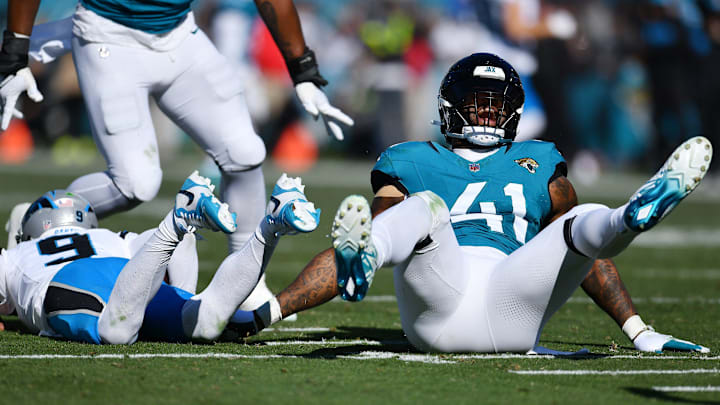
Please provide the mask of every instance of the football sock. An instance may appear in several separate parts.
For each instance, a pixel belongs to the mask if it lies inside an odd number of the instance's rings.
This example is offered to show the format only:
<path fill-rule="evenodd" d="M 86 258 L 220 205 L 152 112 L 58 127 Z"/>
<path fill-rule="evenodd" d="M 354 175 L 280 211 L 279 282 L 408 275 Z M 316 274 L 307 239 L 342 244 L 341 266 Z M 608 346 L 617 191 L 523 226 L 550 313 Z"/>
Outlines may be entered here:
<path fill-rule="evenodd" d="M 251 238 L 246 242 L 242 248 L 229 255 L 220 266 L 206 289 L 186 302 L 182 309 L 183 323 L 186 334 L 193 338 L 205 340 L 212 340 L 220 336 L 231 317 L 257 284 L 271 255 L 277 241 L 277 237 L 268 235 L 267 239 L 263 238 L 262 223 Z"/>
<path fill-rule="evenodd" d="M 589 257 L 606 258 L 615 256 L 625 249 L 638 233 L 627 230 L 623 220 L 625 206 L 613 209 L 598 205 L 599 208 L 579 214 L 572 223 L 572 240 L 575 246 L 580 252 Z"/>
<path fill-rule="evenodd" d="M 193 232 L 185 235 L 176 248 L 169 261 L 167 270 L 168 274 L 169 284 L 173 286 L 194 294 L 196 293 L 198 278 L 198 271 L 197 240 Z"/>
<path fill-rule="evenodd" d="M 413 196 L 390 208 L 379 215 L 372 221 L 372 241 L 376 248 L 378 257 L 378 267 L 388 264 L 396 264 L 402 262 L 410 256 L 417 244 L 427 238 L 432 229 L 433 221 L 433 216 L 429 207 L 425 201 L 419 197 Z"/>
<path fill-rule="evenodd" d="M 245 242 L 250 239 L 258 223 L 265 214 L 265 186 L 263 173 L 260 167 L 248 171 L 236 172 L 222 172 L 221 191 L 221 200 L 229 204 L 231 211 L 237 213 L 237 230 L 232 234 L 228 235 L 229 252 L 233 252 L 242 248 Z"/>
<path fill-rule="evenodd" d="M 136 206 L 139 202 L 130 200 L 119 190 L 107 173 L 103 172 L 96 172 L 78 178 L 71 183 L 67 188 L 67 190 L 82 196 L 89 202 L 95 211 L 98 218 L 102 218 L 114 213 L 128 210 Z"/>
<path fill-rule="evenodd" d="M 180 241 L 174 229 L 171 212 L 164 219 L 153 234 L 139 251 L 126 264 L 119 275 L 106 305 L 98 321 L 98 331 L 103 342 L 113 344 L 130 344 L 137 340 L 138 333 L 142 324 L 146 307 L 157 292 L 163 280 L 165 269 L 176 246 Z"/>

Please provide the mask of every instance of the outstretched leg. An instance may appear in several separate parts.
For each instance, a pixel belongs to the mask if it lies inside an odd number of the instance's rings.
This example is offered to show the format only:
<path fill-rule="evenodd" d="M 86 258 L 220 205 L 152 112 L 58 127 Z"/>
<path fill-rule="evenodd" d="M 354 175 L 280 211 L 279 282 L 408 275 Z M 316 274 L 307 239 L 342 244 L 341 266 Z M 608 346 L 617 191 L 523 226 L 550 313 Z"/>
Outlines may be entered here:
<path fill-rule="evenodd" d="M 230 233 L 235 230 L 235 215 L 230 213 L 227 205 L 221 203 L 212 193 L 213 188 L 209 180 L 200 176 L 195 172 L 186 181 L 176 197 L 175 207 L 165 218 L 151 237 L 123 268 L 116 281 L 109 299 L 98 320 L 98 332 L 103 342 L 113 344 L 130 344 L 137 340 L 138 334 L 143 321 L 147 305 L 160 288 L 166 267 L 177 245 L 186 233 L 195 231 L 197 227 L 209 228 Z"/>

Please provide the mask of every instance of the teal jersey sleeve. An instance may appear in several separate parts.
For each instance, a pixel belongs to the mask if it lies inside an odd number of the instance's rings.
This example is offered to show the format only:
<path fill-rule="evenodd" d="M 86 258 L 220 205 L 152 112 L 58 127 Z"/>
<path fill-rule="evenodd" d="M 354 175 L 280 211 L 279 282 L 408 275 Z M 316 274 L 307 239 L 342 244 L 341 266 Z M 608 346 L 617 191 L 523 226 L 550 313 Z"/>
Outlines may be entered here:
<path fill-rule="evenodd" d="M 396 145 L 385 151 L 374 166 L 371 177 L 374 192 L 391 183 L 407 195 L 429 189 L 443 198 L 450 211 L 452 225 L 460 245 L 494 247 L 506 253 L 510 253 L 534 237 L 542 228 L 551 211 L 551 203 L 548 188 L 549 182 L 560 176 L 565 176 L 567 171 L 564 159 L 552 143 L 535 141 L 513 143 L 500 148 L 495 154 L 475 162 L 468 161 L 436 143 L 430 142 L 409 142 Z"/>

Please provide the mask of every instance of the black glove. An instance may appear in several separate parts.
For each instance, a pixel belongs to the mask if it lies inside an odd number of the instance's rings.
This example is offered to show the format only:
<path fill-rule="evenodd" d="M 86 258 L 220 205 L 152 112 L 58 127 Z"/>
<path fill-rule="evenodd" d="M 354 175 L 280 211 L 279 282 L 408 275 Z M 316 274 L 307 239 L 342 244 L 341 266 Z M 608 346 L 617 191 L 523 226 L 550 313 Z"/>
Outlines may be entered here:
<path fill-rule="evenodd" d="M 287 61 L 287 66 L 294 85 L 303 82 L 311 82 L 320 87 L 328 84 L 327 80 L 320 75 L 314 52 L 308 48 L 306 48 L 304 53 L 300 57 Z"/>
<path fill-rule="evenodd" d="M 2 47 L 0 50 L 0 74 L 5 75 L 10 75 L 14 74 L 19 70 L 28 66 L 28 55 L 30 43 L 29 38 L 17 38 L 12 32 L 5 30 L 3 34 L 3 40 Z"/>

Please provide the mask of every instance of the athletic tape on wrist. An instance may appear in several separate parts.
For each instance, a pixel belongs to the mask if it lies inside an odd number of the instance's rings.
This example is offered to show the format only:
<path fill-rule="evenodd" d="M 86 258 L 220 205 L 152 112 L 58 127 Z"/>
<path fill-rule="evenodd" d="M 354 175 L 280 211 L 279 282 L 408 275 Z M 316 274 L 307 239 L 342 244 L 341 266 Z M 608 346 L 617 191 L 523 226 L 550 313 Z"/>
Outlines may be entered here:
<path fill-rule="evenodd" d="M 627 319 L 622 326 L 622 330 L 627 337 L 633 342 L 637 336 L 644 331 L 649 330 L 649 328 L 643 321 L 640 316 L 636 314 Z"/>

